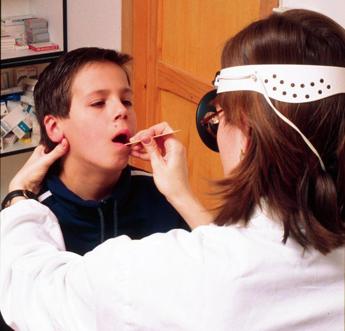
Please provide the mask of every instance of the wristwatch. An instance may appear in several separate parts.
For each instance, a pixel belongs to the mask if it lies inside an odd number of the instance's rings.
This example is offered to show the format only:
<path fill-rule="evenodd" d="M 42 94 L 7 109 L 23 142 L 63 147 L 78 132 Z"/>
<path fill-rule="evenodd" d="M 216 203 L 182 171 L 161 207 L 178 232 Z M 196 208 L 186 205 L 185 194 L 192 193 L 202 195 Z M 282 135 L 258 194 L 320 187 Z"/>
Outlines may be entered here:
<path fill-rule="evenodd" d="M 9 206 L 10 205 L 13 198 L 21 196 L 27 199 L 33 199 L 37 200 L 37 195 L 34 193 L 28 190 L 15 190 L 8 193 L 3 200 L 1 204 L 1 208 L 3 209 Z"/>

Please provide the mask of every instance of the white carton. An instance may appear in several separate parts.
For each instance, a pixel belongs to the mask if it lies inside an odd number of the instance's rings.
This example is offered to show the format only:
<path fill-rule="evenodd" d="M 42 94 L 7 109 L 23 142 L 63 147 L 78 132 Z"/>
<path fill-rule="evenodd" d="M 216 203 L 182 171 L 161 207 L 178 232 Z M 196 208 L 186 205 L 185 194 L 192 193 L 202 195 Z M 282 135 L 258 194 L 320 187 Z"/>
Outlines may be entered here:
<path fill-rule="evenodd" d="M 8 133 L 14 128 L 22 121 L 24 121 L 26 116 L 27 116 L 27 113 L 25 113 L 23 107 L 19 104 L 15 109 L 11 110 L 8 114 L 1 119 L 1 137 L 5 136 Z"/>

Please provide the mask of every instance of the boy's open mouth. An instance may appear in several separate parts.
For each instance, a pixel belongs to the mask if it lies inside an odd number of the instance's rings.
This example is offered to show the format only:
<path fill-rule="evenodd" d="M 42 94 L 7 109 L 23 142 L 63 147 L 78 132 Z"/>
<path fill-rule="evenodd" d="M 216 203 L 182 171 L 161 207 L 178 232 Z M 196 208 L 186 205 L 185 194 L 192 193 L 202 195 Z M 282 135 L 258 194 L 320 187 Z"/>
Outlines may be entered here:
<path fill-rule="evenodd" d="M 112 140 L 114 143 L 118 143 L 125 144 L 129 142 L 129 135 L 126 133 L 119 133 L 119 134 L 115 136 Z"/>

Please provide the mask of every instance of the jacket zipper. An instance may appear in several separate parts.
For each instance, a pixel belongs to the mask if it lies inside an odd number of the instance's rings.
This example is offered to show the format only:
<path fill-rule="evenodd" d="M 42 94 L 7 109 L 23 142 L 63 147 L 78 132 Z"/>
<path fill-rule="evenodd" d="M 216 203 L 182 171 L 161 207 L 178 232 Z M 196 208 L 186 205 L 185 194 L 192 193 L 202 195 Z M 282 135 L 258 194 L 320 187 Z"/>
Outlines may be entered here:
<path fill-rule="evenodd" d="M 105 234 L 105 230 L 104 217 L 102 209 L 98 207 L 97 210 L 100 217 L 100 243 L 104 242 Z"/>

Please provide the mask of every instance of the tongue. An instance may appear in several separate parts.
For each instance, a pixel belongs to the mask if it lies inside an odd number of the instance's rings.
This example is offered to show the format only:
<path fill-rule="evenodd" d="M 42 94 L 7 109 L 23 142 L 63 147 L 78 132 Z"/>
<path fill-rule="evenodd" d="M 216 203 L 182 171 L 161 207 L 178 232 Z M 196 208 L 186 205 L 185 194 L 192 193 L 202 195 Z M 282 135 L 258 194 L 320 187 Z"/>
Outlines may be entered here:
<path fill-rule="evenodd" d="M 121 134 L 117 136 L 113 139 L 113 142 L 120 143 L 124 144 L 128 142 L 128 139 L 126 135 L 125 134 Z"/>

